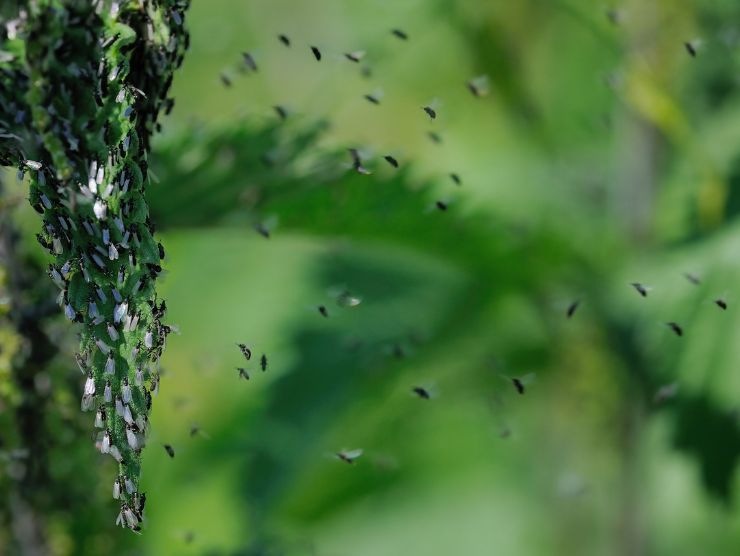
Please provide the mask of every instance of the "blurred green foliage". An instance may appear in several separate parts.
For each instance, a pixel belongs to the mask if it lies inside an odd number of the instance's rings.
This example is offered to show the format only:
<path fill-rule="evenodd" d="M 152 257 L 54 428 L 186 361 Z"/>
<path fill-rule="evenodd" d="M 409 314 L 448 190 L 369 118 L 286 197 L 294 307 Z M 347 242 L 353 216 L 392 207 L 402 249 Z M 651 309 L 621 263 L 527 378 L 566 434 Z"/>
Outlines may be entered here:
<path fill-rule="evenodd" d="M 76 443 L 85 504 L 48 514 L 51 544 L 61 554 L 417 554 L 734 554 L 740 539 L 735 498 L 740 437 L 738 426 L 737 329 L 739 100 L 737 89 L 740 7 L 733 1 L 625 2 L 608 8 L 586 0 L 494 3 L 417 0 L 397 4 L 375 1 L 216 0 L 191 7 L 192 50 L 173 86 L 177 105 L 152 158 L 149 202 L 168 255 L 162 293 L 181 334 L 170 337 L 143 472 L 148 518 L 144 536 L 134 539 L 96 526 L 93 510 L 110 504 L 87 440 Z M 464 83 L 480 73 L 490 76 L 491 96 L 473 98 Z M 348 147 L 362 147 L 370 177 L 352 171 Z M 333 453 L 358 447 L 365 452 L 352 466 L 338 460 Z M 337 304 L 337 293 L 346 289 L 363 300 L 356 308 Z M 254 53 L 258 72 L 240 70 L 242 50 Z M 437 120 L 429 122 L 420 107 L 439 98 Z M 21 231 L 36 226 L 25 208 L 15 218 Z M 509 379 L 536 374 L 520 396 Z M 366 48 L 364 63 L 352 64 L 342 53 Z M 412 386 L 427 386 L 435 394 L 429 401 L 413 396 Z M 361 98 L 379 87 L 385 92 L 379 107 Z M 245 363 L 235 343 L 248 342 L 256 355 Z M 629 284 L 636 280 L 653 287 L 644 299 Z M 380 158 L 388 152 L 402 163 L 396 171 Z M 290 109 L 285 123 L 274 114 L 275 104 Z M 316 63 L 307 47 L 321 46 L 324 58 Z M 270 363 L 264 374 L 255 361 L 264 352 Z M 397 26 L 410 35 L 406 42 L 389 34 Z M 564 313 L 576 298 L 581 304 L 570 320 Z M 246 364 L 251 380 L 240 380 L 236 368 Z M 290 49 L 278 43 L 278 32 L 292 37 Z M 443 138 L 439 145 L 428 140 L 431 129 Z M 449 180 L 448 172 L 460 173 L 461 187 Z M 665 323 L 681 323 L 680 339 Z M 65 372 L 55 367 L 48 372 L 58 382 Z M 684 43 L 697 44 L 697 57 L 690 56 Z M 713 303 L 720 297 L 729 303 L 725 312 Z M 696 286 L 683 273 L 700 276 Z M 233 86 L 219 82 L 225 71 Z"/>

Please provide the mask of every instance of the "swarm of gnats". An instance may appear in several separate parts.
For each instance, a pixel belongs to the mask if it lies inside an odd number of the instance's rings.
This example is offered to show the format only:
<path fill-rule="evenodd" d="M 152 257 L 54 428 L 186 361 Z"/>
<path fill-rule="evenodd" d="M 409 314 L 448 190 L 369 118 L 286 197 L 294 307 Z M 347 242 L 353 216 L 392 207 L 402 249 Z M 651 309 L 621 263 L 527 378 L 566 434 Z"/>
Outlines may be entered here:
<path fill-rule="evenodd" d="M 183 23 L 189 0 L 136 0 L 76 2 L 57 0 L 22 1 L 10 19 L 0 19 L 0 165 L 17 167 L 19 178 L 30 178 L 29 202 L 44 220 L 37 240 L 53 257 L 47 273 L 59 288 L 58 302 L 66 318 L 81 325 L 81 346 L 76 358 L 83 375 L 82 410 L 92 412 L 98 433 L 96 447 L 116 460 L 120 471 L 111 491 L 121 506 L 117 524 L 140 531 L 146 496 L 139 491 L 140 455 L 146 439 L 152 396 L 158 389 L 158 363 L 170 328 L 162 322 L 166 304 L 157 300 L 154 284 L 165 252 L 155 239 L 144 194 L 147 181 L 147 156 L 152 133 L 159 129 L 158 117 L 172 109 L 173 102 L 167 95 L 174 71 L 180 64 L 189 39 Z"/>

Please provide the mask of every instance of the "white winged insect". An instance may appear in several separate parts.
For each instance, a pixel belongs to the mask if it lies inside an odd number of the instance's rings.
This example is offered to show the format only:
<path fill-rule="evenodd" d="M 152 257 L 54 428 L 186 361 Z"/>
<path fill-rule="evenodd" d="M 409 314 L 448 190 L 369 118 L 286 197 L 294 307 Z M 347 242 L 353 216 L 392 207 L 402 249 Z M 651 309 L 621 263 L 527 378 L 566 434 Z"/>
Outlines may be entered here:
<path fill-rule="evenodd" d="M 334 454 L 337 459 L 344 462 L 349 464 L 353 464 L 357 459 L 363 455 L 363 449 L 356 449 L 348 450 L 344 449 L 339 451 Z"/>
<path fill-rule="evenodd" d="M 334 286 L 328 289 L 329 296 L 333 298 L 340 307 L 350 308 L 358 306 L 362 303 L 362 298 L 354 293 L 345 286 L 341 285 L 342 286 Z"/>
<path fill-rule="evenodd" d="M 471 93 L 476 97 L 483 97 L 487 96 L 490 92 L 490 88 L 489 79 L 487 75 L 481 75 L 474 77 L 467 82 L 467 86 Z"/>

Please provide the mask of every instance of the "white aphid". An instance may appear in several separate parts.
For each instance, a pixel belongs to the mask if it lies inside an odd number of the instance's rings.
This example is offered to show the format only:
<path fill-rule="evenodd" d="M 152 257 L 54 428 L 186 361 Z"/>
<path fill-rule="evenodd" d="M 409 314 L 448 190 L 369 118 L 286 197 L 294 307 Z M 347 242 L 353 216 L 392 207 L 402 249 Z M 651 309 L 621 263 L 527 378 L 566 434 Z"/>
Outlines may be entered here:
<path fill-rule="evenodd" d="M 109 381 L 106 381 L 106 384 L 104 390 L 104 400 L 106 403 L 110 403 L 112 399 L 112 394 L 111 385 Z"/>
<path fill-rule="evenodd" d="M 105 426 L 105 420 L 104 413 L 102 409 L 99 409 L 96 414 L 94 425 L 97 428 L 104 428 Z"/>
<path fill-rule="evenodd" d="M 81 400 L 81 408 L 82 412 L 91 410 L 93 406 L 94 400 L 93 396 L 89 395 L 83 395 L 82 399 Z"/>
<path fill-rule="evenodd" d="M 58 270 L 54 266 L 50 266 L 49 274 L 54 282 L 58 287 L 63 288 L 65 283 L 61 275 Z"/>
<path fill-rule="evenodd" d="M 119 337 L 118 331 L 116 330 L 115 326 L 109 323 L 108 325 L 107 323 L 107 331 L 109 336 L 112 341 L 117 341 Z"/>
<path fill-rule="evenodd" d="M 123 417 L 125 422 L 130 425 L 134 423 L 134 420 L 129 406 L 127 404 L 124 408 L 124 410 Z"/>
<path fill-rule="evenodd" d="M 98 220 L 105 220 L 107 213 L 107 204 L 103 201 L 101 199 L 97 199 L 94 204 L 93 209 L 95 215 Z"/>
<path fill-rule="evenodd" d="M 127 404 L 131 402 L 132 396 L 131 387 L 126 378 L 123 378 L 122 385 L 121 389 L 123 402 Z"/>
<path fill-rule="evenodd" d="M 105 269 L 105 265 L 101 258 L 99 257 L 97 253 L 92 253 L 92 258 L 95 263 L 99 268 L 104 269 Z"/>
<path fill-rule="evenodd" d="M 111 441 L 110 435 L 108 431 L 106 431 L 103 436 L 103 437 L 100 448 L 101 453 L 109 453 L 110 449 Z"/>
<path fill-rule="evenodd" d="M 140 415 L 139 414 L 135 420 L 135 422 L 140 431 L 143 431 L 143 434 L 145 434 L 147 427 L 147 423 L 144 416 Z"/>
<path fill-rule="evenodd" d="M 135 432 L 130 426 L 126 428 L 127 441 L 132 450 L 135 450 L 138 448 L 138 440 Z"/>
<path fill-rule="evenodd" d="M 76 313 L 72 307 L 68 302 L 65 306 L 64 311 L 65 311 L 65 315 L 69 320 L 73 321 L 76 317 Z"/>
<path fill-rule="evenodd" d="M 71 262 L 67 260 L 61 268 L 60 271 L 64 278 L 66 279 L 69 274 L 70 274 L 71 268 Z"/>
<path fill-rule="evenodd" d="M 109 454 L 119 463 L 123 460 L 121 453 L 117 446 L 113 445 L 111 445 Z"/>
<path fill-rule="evenodd" d="M 118 304 L 114 307 L 114 311 L 113 315 L 114 319 L 114 323 L 118 324 L 122 321 L 128 310 L 128 302 L 123 302 Z"/>
<path fill-rule="evenodd" d="M 95 382 L 93 377 L 92 374 L 89 374 L 86 380 L 84 388 L 84 394 L 89 396 L 94 394 L 96 389 L 95 386 Z"/>
<path fill-rule="evenodd" d="M 129 528 L 136 528 L 138 525 L 138 519 L 135 514 L 128 506 L 124 506 L 123 513 L 124 518 Z"/>
<path fill-rule="evenodd" d="M 111 353 L 110 355 L 109 353 L 105 366 L 105 373 L 109 375 L 114 375 L 115 373 L 115 360 Z"/>

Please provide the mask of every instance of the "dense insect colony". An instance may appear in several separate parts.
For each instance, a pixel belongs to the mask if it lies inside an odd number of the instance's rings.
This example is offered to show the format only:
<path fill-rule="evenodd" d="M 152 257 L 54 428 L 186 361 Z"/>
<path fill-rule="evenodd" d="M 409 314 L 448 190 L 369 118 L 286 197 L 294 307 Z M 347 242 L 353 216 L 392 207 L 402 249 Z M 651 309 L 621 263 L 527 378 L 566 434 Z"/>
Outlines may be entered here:
<path fill-rule="evenodd" d="M 82 324 L 80 350 L 76 358 L 84 379 L 81 410 L 93 412 L 97 449 L 118 461 L 119 473 L 111 493 L 121 504 L 117 524 L 139 531 L 146 498 L 139 490 L 140 456 L 147 434 L 149 409 L 159 384 L 158 364 L 170 327 L 162 322 L 166 304 L 157 300 L 154 283 L 162 269 L 163 247 L 156 242 L 144 195 L 151 133 L 159 129 L 159 112 L 169 113 L 175 102 L 166 96 L 189 40 L 182 23 L 189 0 L 144 0 L 96 1 L 87 6 L 67 6 L 59 0 L 41 0 L 27 4 L 0 32 L 0 164 L 17 168 L 20 176 L 30 178 L 30 203 L 44 218 L 38 241 L 54 258 L 48 273 L 59 289 L 58 303 L 67 319 Z M 474 97 L 486 97 L 490 90 L 488 77 L 480 74 L 464 84 Z M 364 175 L 372 174 L 362 150 L 349 147 L 352 170 Z M 337 451 L 336 458 L 350 464 L 362 455 L 362 449 Z M 258 72 L 257 59 L 249 52 L 243 52 L 241 62 L 248 72 Z M 517 392 L 523 395 L 531 376 L 508 378 Z M 366 50 L 343 53 L 347 61 L 360 65 L 366 58 Z M 430 121 L 436 121 L 440 110 L 434 102 L 420 106 Z M 410 391 L 423 401 L 433 398 L 430 388 L 415 385 Z M 360 300 L 348 293 L 337 303 L 344 307 L 358 305 Z M 370 104 L 381 105 L 382 90 L 363 95 Z M 290 117 L 290 109 L 276 104 L 273 109 L 281 121 Z M 318 46 L 307 47 L 317 63 L 327 59 Z M 566 317 L 572 318 L 581 304 L 579 299 L 567 306 Z M 644 298 L 651 288 L 636 282 L 630 285 Z M 394 155 L 381 156 L 395 170 L 402 165 Z M 678 336 L 684 335 L 681 325 L 671 321 L 665 324 Z M 402 41 L 410 40 L 405 31 L 394 29 L 391 35 Z M 231 77 L 225 71 L 219 75 L 224 86 L 234 86 Z M 254 229 L 267 239 L 271 229 L 260 223 Z M 445 212 L 451 203 L 438 199 L 433 206 Z M 245 344 L 238 345 L 247 362 L 253 353 Z M 288 35 L 277 35 L 285 48 L 294 45 Z M 455 186 L 463 185 L 459 173 L 448 173 Z M 428 131 L 429 139 L 438 144 L 442 139 L 437 131 Z M 698 53 L 695 43 L 684 43 L 691 57 Z M 250 380 L 248 369 L 237 367 L 240 379 Z M 331 315 L 324 304 L 316 308 L 324 319 Z M 260 369 L 267 371 L 267 355 L 260 356 Z M 726 311 L 727 301 L 721 298 L 713 302 Z M 174 457 L 174 447 L 164 444 L 168 456 Z M 686 276 L 694 285 L 700 281 L 692 275 Z"/>
<path fill-rule="evenodd" d="M 113 497 L 122 504 L 116 523 L 138 532 L 143 516 L 145 495 L 139 491 L 140 457 L 147 435 L 149 410 L 159 385 L 158 365 L 170 327 L 162 322 L 166 304 L 157 300 L 154 283 L 162 269 L 163 247 L 156 242 L 144 195 L 148 169 L 147 160 L 151 134 L 160 127 L 158 116 L 171 110 L 174 100 L 167 98 L 174 70 L 180 65 L 189 38 L 182 24 L 188 0 L 131 0 L 72 3 L 55 0 L 24 2 L 15 19 L 6 22 L 0 33 L 0 164 L 18 167 L 19 178 L 30 177 L 29 202 L 44 220 L 37 240 L 54 257 L 47 272 L 59 289 L 58 302 L 68 320 L 80 323 L 80 349 L 75 359 L 85 377 L 81 403 L 82 410 L 92 412 L 97 435 L 96 448 L 115 459 L 120 470 L 113 486 Z"/>

